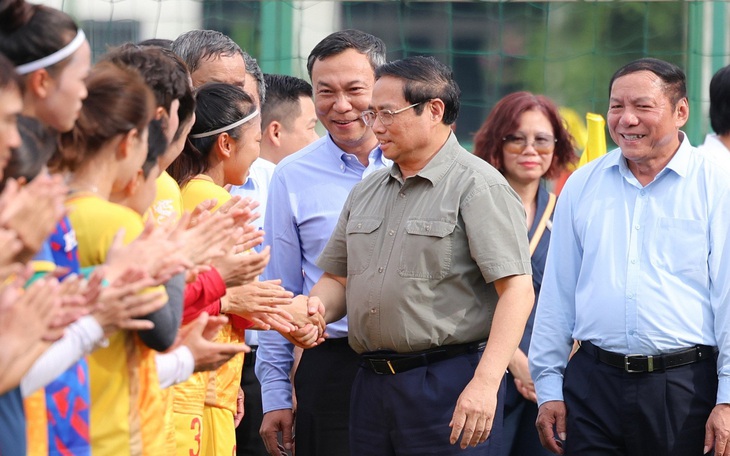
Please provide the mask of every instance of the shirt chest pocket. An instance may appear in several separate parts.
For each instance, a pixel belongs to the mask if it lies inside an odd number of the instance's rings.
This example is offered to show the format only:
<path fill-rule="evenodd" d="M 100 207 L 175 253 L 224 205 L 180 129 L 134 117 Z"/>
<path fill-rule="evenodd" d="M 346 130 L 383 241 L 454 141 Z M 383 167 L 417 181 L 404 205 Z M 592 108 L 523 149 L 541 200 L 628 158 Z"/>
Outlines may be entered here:
<path fill-rule="evenodd" d="M 346 227 L 347 241 L 347 265 L 348 275 L 355 275 L 363 273 L 369 267 L 374 253 L 374 249 L 383 219 L 368 218 L 350 219 Z"/>
<path fill-rule="evenodd" d="M 681 274 L 693 277 L 698 274 L 703 277 L 707 270 L 708 250 L 709 252 L 706 228 L 704 223 L 698 220 L 665 218 L 659 218 L 656 222 L 655 228 L 648 243 L 649 258 L 652 265 L 675 275 Z"/>
<path fill-rule="evenodd" d="M 401 277 L 431 279 L 442 279 L 450 273 L 452 263 L 453 235 L 456 224 L 442 221 L 422 220 L 407 220 L 405 228 L 405 234 L 402 246 L 398 272 Z"/>

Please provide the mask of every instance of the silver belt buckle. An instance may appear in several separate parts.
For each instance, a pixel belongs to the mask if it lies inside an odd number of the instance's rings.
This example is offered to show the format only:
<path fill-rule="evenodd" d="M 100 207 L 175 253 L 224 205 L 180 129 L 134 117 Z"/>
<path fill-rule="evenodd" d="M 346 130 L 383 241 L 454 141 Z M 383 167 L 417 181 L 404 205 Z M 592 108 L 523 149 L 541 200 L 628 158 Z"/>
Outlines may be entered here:
<path fill-rule="evenodd" d="M 645 355 L 639 354 L 629 354 L 624 356 L 624 368 L 627 373 L 641 373 L 645 371 L 641 370 L 635 370 L 630 368 L 630 363 L 633 358 L 640 357 L 644 359 Z M 651 355 L 646 356 L 647 363 L 647 367 L 646 372 L 650 373 L 654 371 L 653 360 L 653 356 Z"/>

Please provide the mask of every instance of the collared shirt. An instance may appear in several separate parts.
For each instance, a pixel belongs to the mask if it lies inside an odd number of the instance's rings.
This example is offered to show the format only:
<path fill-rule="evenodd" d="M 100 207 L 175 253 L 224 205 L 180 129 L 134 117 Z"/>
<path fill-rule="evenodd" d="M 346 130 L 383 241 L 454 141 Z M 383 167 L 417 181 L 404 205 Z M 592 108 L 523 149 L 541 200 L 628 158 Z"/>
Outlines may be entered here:
<path fill-rule="evenodd" d="M 420 172 L 404 180 L 396 163 L 390 170 L 378 171 L 355 187 L 346 202 L 334 233 L 317 263 L 324 271 L 347 278 L 346 294 L 350 344 L 357 353 L 380 350 L 411 352 L 438 346 L 471 342 L 484 339 L 488 336 L 498 297 L 493 281 L 507 276 L 531 273 L 525 214 L 520 199 L 501 174 L 488 164 L 463 149 L 452 133 L 443 147 Z"/>
<path fill-rule="evenodd" d="M 261 215 L 256 219 L 250 223 L 259 230 L 263 230 L 267 203 L 267 199 L 269 186 L 276 164 L 260 157 L 254 161 L 250 167 L 248 176 L 243 185 L 237 186 L 233 186 L 230 191 L 231 195 L 239 195 L 244 198 L 249 197 L 258 202 L 260 206 L 255 210 Z M 253 346 L 258 345 L 258 336 L 259 332 L 254 330 L 248 330 L 245 336 L 246 344 Z M 264 246 L 261 244 L 254 248 L 258 253 L 262 250 Z"/>
<path fill-rule="evenodd" d="M 562 400 L 563 374 L 574 339 L 589 341 L 603 349 L 626 354 L 655 355 L 698 344 L 719 346 L 718 370 L 720 379 L 717 403 L 730 401 L 729 374 L 730 286 L 730 252 L 728 242 L 730 182 L 722 165 L 692 148 L 684 133 L 681 146 L 665 168 L 647 186 L 642 186 L 628 168 L 626 160 L 618 149 L 576 171 L 567 182 L 557 204 L 547 262 L 530 349 L 530 365 L 540 403 L 551 400 Z"/>
<path fill-rule="evenodd" d="M 281 279 L 283 287 L 295 294 L 308 294 L 323 272 L 315 263 L 331 234 L 344 203 L 352 187 L 366 176 L 379 168 L 390 166 L 391 162 L 383 157 L 379 147 L 370 152 L 368 167 L 363 166 L 354 155 L 344 152 L 326 135 L 298 152 L 285 158 L 277 166 L 270 185 L 265 224 L 266 244 L 271 246 L 271 259 L 263 275 L 265 279 Z M 289 376 L 293 361 L 293 346 L 280 335 L 272 331 L 264 331 L 259 334 L 259 348 L 257 352 L 256 373 L 262 387 L 263 412 L 291 408 L 291 387 Z M 343 319 L 327 326 L 327 331 L 332 338 L 347 337 L 347 320 Z"/>
<path fill-rule="evenodd" d="M 254 161 L 250 167 L 248 176 L 243 185 L 237 186 L 233 186 L 230 191 L 231 195 L 239 195 L 242 197 L 250 197 L 254 200 L 259 202 L 259 206 L 256 210 L 261 216 L 251 223 L 258 229 L 263 229 L 267 205 L 269 185 L 276 165 L 268 160 L 259 157 Z M 261 247 L 257 247 L 257 251 L 260 251 Z"/>
<path fill-rule="evenodd" d="M 722 161 L 730 164 L 730 151 L 720 140 L 716 134 L 707 134 L 703 144 L 697 147 L 697 151 L 711 155 L 713 159 Z"/>

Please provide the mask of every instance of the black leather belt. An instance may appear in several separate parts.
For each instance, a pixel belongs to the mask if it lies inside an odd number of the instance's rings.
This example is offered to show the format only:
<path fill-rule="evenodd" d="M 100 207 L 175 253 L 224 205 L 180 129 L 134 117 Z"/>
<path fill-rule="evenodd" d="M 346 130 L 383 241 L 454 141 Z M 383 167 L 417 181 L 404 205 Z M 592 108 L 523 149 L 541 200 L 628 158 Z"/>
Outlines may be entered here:
<path fill-rule="evenodd" d="M 385 352 L 372 352 L 361 354 L 362 361 L 361 366 L 381 375 L 393 375 L 465 354 L 483 351 L 486 345 L 486 341 L 471 342 L 473 343 L 462 344 L 446 345 L 418 352 L 407 353 Z"/>
<path fill-rule="evenodd" d="M 628 373 L 648 373 L 656 371 L 664 370 L 686 365 L 713 358 L 716 352 L 714 347 L 704 345 L 700 345 L 670 353 L 659 355 L 650 355 L 632 354 L 626 355 L 609 351 L 602 349 L 587 341 L 580 342 L 581 349 L 592 355 L 602 362 L 611 366 L 623 369 Z"/>

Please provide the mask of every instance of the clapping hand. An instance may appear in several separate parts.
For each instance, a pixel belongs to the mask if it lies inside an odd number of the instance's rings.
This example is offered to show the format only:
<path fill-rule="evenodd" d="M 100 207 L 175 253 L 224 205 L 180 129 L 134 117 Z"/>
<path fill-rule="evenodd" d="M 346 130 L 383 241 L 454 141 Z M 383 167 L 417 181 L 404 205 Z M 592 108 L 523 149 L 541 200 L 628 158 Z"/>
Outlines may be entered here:
<path fill-rule="evenodd" d="M 247 347 L 243 344 L 235 344 L 214 342 L 215 337 L 228 320 L 226 316 L 210 316 L 203 311 L 194 321 L 182 328 L 178 337 L 178 345 L 186 346 L 190 351 L 195 362 L 195 372 L 210 371 L 216 370 L 236 355 L 247 351 Z"/>
<path fill-rule="evenodd" d="M 67 188 L 60 176 L 52 176 L 43 173 L 22 188 L 12 179 L 8 181 L 0 196 L 0 226 L 15 232 L 18 239 L 22 241 L 22 249 L 16 255 L 16 260 L 22 263 L 29 261 L 40 249 L 43 243 L 53 231 L 57 223 L 67 214 L 64 205 Z"/>
<path fill-rule="evenodd" d="M 194 266 L 182 252 L 182 241 L 175 238 L 175 225 L 170 224 L 155 228 L 151 221 L 148 221 L 143 231 L 138 237 L 128 244 L 124 246 L 124 229 L 120 230 L 116 235 L 106 256 L 106 277 L 109 282 L 113 283 L 130 269 L 140 269 L 149 277 L 153 279 L 153 285 L 158 285 L 164 283 L 174 275 Z"/>
<path fill-rule="evenodd" d="M 156 311 L 163 307 L 167 302 L 167 295 L 163 290 L 151 291 L 145 289 L 154 285 L 155 281 L 151 278 L 141 269 L 129 268 L 115 282 L 101 291 L 97 299 L 97 304 L 91 314 L 103 329 L 106 337 L 119 330 L 134 330 L 138 331 L 154 329 L 154 325 L 151 321 L 139 318 Z"/>

